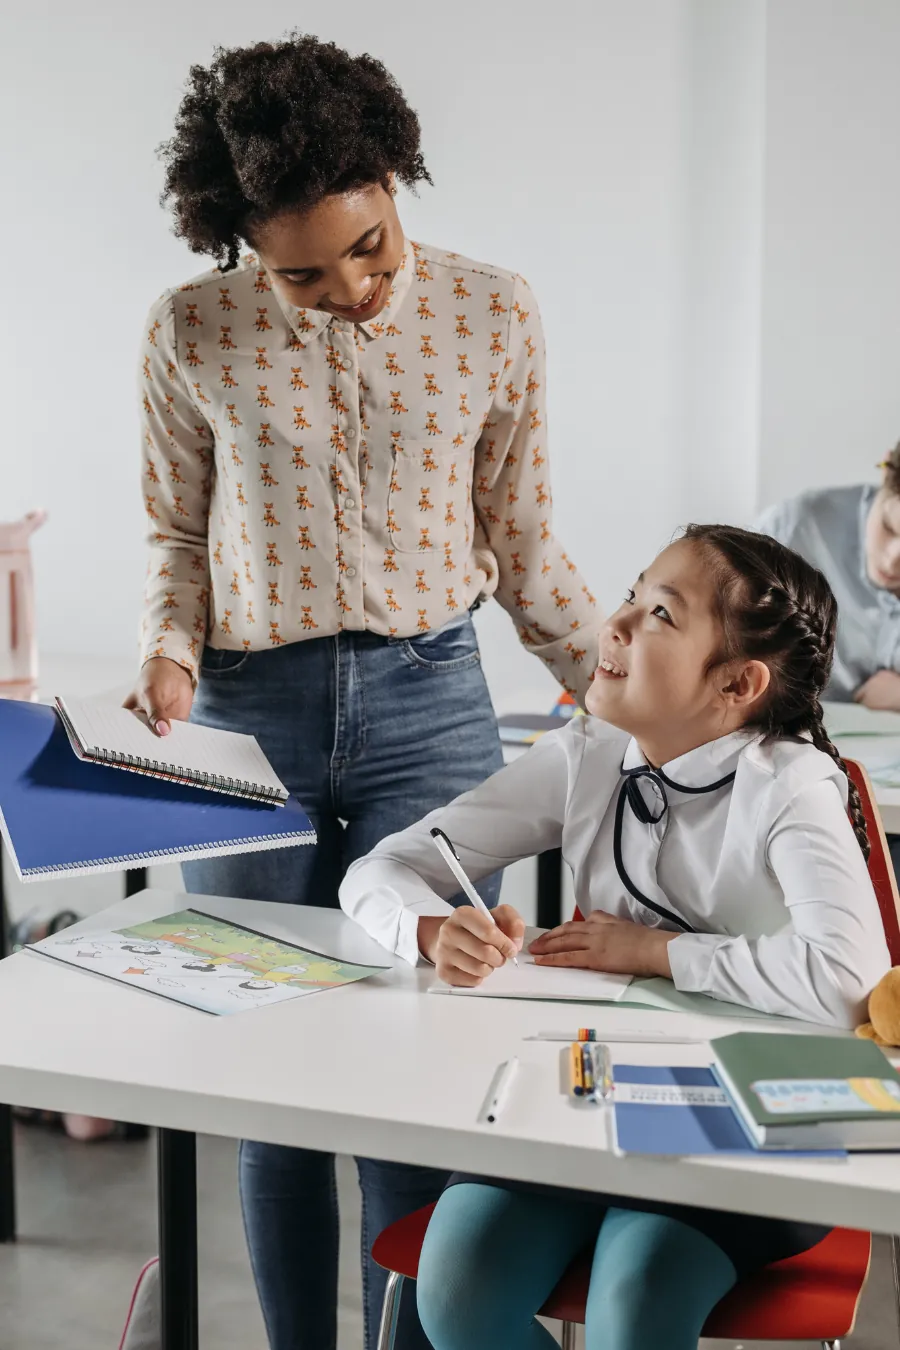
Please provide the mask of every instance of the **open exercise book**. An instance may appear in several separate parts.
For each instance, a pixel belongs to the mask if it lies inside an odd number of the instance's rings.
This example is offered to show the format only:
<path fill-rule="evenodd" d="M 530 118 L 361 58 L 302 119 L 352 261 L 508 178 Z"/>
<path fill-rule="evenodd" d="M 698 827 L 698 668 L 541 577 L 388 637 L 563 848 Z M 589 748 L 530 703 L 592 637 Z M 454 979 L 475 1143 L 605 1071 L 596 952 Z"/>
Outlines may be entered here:
<path fill-rule="evenodd" d="M 56 704 L 75 754 L 81 759 L 269 804 L 284 805 L 289 795 L 253 736 L 172 720 L 168 735 L 161 737 L 150 728 L 145 716 L 105 699 L 74 699 L 57 697 Z"/>
<path fill-rule="evenodd" d="M 30 945 L 29 950 L 215 1015 L 223 1015 L 280 1002 L 359 981 L 382 972 L 386 967 L 355 964 L 304 948 L 189 908 L 169 915 L 112 930 L 71 937 L 64 931 Z"/>
<path fill-rule="evenodd" d="M 528 945 L 546 929 L 528 928 L 526 932 L 523 948 L 518 955 L 518 967 L 511 960 L 496 970 L 478 987 L 469 988 L 436 983 L 429 992 L 462 996 L 594 1002 L 620 1001 L 625 995 L 633 977 L 572 968 L 537 965 L 528 951 Z"/>

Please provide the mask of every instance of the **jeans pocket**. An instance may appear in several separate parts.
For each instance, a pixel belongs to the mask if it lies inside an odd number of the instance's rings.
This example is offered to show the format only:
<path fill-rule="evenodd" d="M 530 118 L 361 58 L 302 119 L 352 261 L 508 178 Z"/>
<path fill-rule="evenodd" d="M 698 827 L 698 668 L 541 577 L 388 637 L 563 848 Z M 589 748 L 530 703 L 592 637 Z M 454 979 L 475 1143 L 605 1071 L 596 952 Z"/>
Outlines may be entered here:
<path fill-rule="evenodd" d="M 462 670 L 480 664 L 480 652 L 474 626 L 469 615 L 465 614 L 460 618 L 452 620 L 441 628 L 406 638 L 393 640 L 408 664 L 418 669 L 436 672 L 446 672 Z"/>
<path fill-rule="evenodd" d="M 221 678 L 236 674 L 244 668 L 250 660 L 251 654 L 249 650 L 218 649 L 207 645 L 203 650 L 201 658 L 200 671 L 201 678 Z"/>

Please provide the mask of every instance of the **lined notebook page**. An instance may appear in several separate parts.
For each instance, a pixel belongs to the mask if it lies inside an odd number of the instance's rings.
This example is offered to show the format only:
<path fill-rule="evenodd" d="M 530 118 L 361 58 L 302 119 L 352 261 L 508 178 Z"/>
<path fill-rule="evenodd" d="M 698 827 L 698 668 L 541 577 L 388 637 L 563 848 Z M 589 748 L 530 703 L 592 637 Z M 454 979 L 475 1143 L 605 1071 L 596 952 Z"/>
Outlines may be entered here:
<path fill-rule="evenodd" d="M 173 720 L 169 736 L 161 737 L 152 731 L 143 716 L 104 700 L 67 699 L 58 699 L 86 755 L 96 756 L 105 752 L 113 758 L 133 757 L 158 762 L 160 766 L 175 773 L 190 772 L 207 778 L 222 777 L 248 783 L 258 788 L 271 788 L 286 796 L 286 790 L 253 736 L 215 729 Z"/>

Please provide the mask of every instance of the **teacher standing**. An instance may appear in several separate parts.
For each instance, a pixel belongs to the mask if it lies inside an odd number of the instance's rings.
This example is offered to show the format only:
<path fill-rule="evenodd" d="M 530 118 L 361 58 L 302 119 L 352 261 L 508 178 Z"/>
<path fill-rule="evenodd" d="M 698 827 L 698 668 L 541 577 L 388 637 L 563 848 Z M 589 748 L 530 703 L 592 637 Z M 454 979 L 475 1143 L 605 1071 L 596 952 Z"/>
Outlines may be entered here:
<path fill-rule="evenodd" d="M 282 42 L 217 52 L 209 68 L 194 67 L 164 158 L 176 233 L 219 266 L 166 294 L 151 309 L 143 343 L 144 485 L 151 549 L 143 628 L 143 667 L 133 698 L 164 736 L 173 717 L 253 734 L 318 830 L 318 846 L 186 864 L 188 890 L 334 907 L 345 868 L 384 838 L 480 782 L 503 762 L 470 611 L 494 595 L 514 619 L 522 641 L 579 697 L 589 684 L 600 618 L 593 598 L 551 530 L 543 334 L 534 297 L 518 275 L 407 240 L 395 209 L 395 184 L 427 181 L 417 118 L 380 62 L 304 36 Z M 240 1160 L 242 1200 L 252 1263 L 273 1350 L 334 1350 L 336 1321 L 338 1220 L 332 1156 L 245 1141 Z M 363 1276 L 367 1347 L 374 1343 L 385 1278 L 367 1254 L 380 1229 L 437 1196 L 441 1174 L 400 1164 L 357 1160 L 363 1198 Z M 426 1346 L 411 1299 L 403 1314 L 398 1350 Z M 301 1059 L 272 1072 L 303 1073 Z"/>

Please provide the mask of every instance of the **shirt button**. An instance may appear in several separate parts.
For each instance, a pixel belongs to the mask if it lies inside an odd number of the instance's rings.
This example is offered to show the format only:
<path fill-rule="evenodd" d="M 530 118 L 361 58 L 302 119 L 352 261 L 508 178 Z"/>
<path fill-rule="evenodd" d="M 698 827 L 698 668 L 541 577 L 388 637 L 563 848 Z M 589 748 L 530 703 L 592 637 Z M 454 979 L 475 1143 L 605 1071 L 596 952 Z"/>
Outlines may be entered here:
<path fill-rule="evenodd" d="M 345 509 L 350 510 L 355 509 L 356 504 L 355 500 L 351 498 L 346 498 L 344 504 Z"/>
<path fill-rule="evenodd" d="M 348 439 L 352 439 L 356 437 L 357 433 L 355 429 L 350 428 L 346 431 L 346 435 Z"/>
<path fill-rule="evenodd" d="M 348 566 L 346 570 L 346 575 L 351 578 L 356 576 L 356 568 L 352 566 Z"/>

